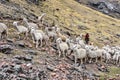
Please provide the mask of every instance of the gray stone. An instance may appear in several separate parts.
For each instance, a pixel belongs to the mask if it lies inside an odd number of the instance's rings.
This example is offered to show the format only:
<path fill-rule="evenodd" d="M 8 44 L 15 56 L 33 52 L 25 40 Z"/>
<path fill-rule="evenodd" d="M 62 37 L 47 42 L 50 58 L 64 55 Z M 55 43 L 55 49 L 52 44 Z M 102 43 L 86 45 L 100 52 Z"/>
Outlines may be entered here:
<path fill-rule="evenodd" d="M 4 77 L 3 73 L 1 71 L 0 73 L 0 80 L 2 80 Z"/>
<path fill-rule="evenodd" d="M 23 72 L 22 71 L 21 65 L 15 65 L 14 68 L 15 71 L 21 73 L 19 72 Z"/>
<path fill-rule="evenodd" d="M 7 68 L 6 68 L 5 72 L 11 74 L 15 72 L 13 69 Z"/>
<path fill-rule="evenodd" d="M 51 71 L 55 71 L 55 68 L 52 66 L 48 65 L 47 68 L 47 69 Z"/>
<path fill-rule="evenodd" d="M 39 5 L 39 1 L 41 0 L 27 0 L 28 3 L 33 3 L 37 5 Z"/>
<path fill-rule="evenodd" d="M 0 45 L 0 52 L 7 54 L 11 54 L 11 53 L 13 49 L 13 47 L 12 46 L 7 44 L 2 44 L 4 45 Z"/>
<path fill-rule="evenodd" d="M 37 76 L 39 77 L 37 78 L 43 79 L 41 78 L 46 78 L 46 74 L 45 71 L 39 71 Z"/>
<path fill-rule="evenodd" d="M 24 57 L 24 60 L 27 61 L 32 61 L 33 57 L 32 56 L 28 56 L 28 55 Z"/>
<path fill-rule="evenodd" d="M 9 39 L 8 37 L 7 42 L 12 43 L 15 41 L 13 39 Z"/>
<path fill-rule="evenodd" d="M 25 58 L 19 55 L 17 55 L 13 57 L 19 60 L 23 60 Z"/>
<path fill-rule="evenodd" d="M 37 51 L 33 50 L 23 50 L 23 52 L 27 53 L 25 54 L 37 55 Z"/>
<path fill-rule="evenodd" d="M 117 37 L 120 37 L 120 34 L 116 34 Z"/>
<path fill-rule="evenodd" d="M 1 68 L 6 68 L 10 66 L 6 64 L 1 66 L 3 67 Z"/>
<path fill-rule="evenodd" d="M 23 62 L 17 59 L 12 59 L 12 62 L 16 64 L 22 64 Z"/>
<path fill-rule="evenodd" d="M 15 42 L 16 46 L 18 46 L 24 48 L 25 48 L 25 45 L 24 41 L 17 41 Z"/>
<path fill-rule="evenodd" d="M 78 25 L 78 29 L 85 30 L 87 30 L 90 29 L 85 26 L 83 25 Z"/>
<path fill-rule="evenodd" d="M 27 77 L 25 74 L 20 74 L 17 76 L 23 79 L 21 80 L 30 80 L 28 75 Z"/>

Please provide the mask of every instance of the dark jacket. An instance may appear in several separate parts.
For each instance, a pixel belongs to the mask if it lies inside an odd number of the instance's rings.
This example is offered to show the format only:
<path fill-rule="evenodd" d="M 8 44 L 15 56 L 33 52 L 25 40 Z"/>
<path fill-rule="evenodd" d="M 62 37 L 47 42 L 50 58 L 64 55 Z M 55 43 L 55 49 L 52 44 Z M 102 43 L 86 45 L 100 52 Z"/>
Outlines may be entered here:
<path fill-rule="evenodd" d="M 89 34 L 88 33 L 85 35 L 85 39 L 89 39 Z"/>

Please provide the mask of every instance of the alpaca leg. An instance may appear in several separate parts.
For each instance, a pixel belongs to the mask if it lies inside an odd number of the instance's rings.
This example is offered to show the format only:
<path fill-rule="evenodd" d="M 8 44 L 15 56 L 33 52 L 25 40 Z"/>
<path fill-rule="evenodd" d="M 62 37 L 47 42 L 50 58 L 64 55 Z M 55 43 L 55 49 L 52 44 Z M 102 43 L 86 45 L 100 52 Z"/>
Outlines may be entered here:
<path fill-rule="evenodd" d="M 75 66 L 76 68 L 77 59 L 75 55 Z"/>
<path fill-rule="evenodd" d="M 85 64 L 86 62 L 86 57 L 85 59 Z"/>
<path fill-rule="evenodd" d="M 116 60 L 114 60 L 114 66 L 116 64 Z"/>
<path fill-rule="evenodd" d="M 3 39 L 3 35 L 1 35 L 1 39 Z"/>
<path fill-rule="evenodd" d="M 5 34 L 5 38 L 6 40 L 8 36 L 7 33 L 8 31 L 7 30 Z"/>
<path fill-rule="evenodd" d="M 96 56 L 95 61 L 97 64 L 97 58 Z"/>
<path fill-rule="evenodd" d="M 85 62 L 89 61 L 87 56 L 85 59 Z"/>
<path fill-rule="evenodd" d="M 89 63 L 92 63 L 92 59 L 91 57 Z"/>
<path fill-rule="evenodd" d="M 102 55 L 100 58 L 101 64 L 102 62 Z"/>
<path fill-rule="evenodd" d="M 107 63 L 111 62 L 109 61 L 111 60 L 107 59 Z"/>
<path fill-rule="evenodd" d="M 105 61 L 107 65 L 108 61 L 108 60 L 106 59 Z"/>
<path fill-rule="evenodd" d="M 0 41 L 2 38 L 2 36 L 0 32 Z"/>
<path fill-rule="evenodd" d="M 61 53 L 59 49 L 58 51 L 59 55 L 59 57 L 61 57 Z"/>
<path fill-rule="evenodd" d="M 38 44 L 38 39 L 36 42 L 36 48 L 38 48 L 39 42 Z"/>
<path fill-rule="evenodd" d="M 8 37 L 7 33 L 5 38 L 7 39 Z"/>
<path fill-rule="evenodd" d="M 120 66 L 120 59 L 118 63 L 119 63 Z"/>
<path fill-rule="evenodd" d="M 48 46 L 47 42 L 49 41 L 45 40 L 45 42 L 46 48 Z"/>
<path fill-rule="evenodd" d="M 33 39 L 32 37 L 33 43 L 35 43 L 34 37 Z"/>
<path fill-rule="evenodd" d="M 116 64 L 116 59 L 115 61 L 115 66 Z"/>
<path fill-rule="evenodd" d="M 21 33 L 18 33 L 19 41 L 21 39 L 20 34 Z"/>
<path fill-rule="evenodd" d="M 21 38 L 19 33 L 19 35 L 19 41 Z"/>
<path fill-rule="evenodd" d="M 23 38 L 25 41 L 26 37 L 26 33 L 24 33 L 24 38 Z"/>
<path fill-rule="evenodd" d="M 68 56 L 68 49 L 65 54 L 65 56 Z"/>
<path fill-rule="evenodd" d="M 113 64 L 115 64 L 115 60 L 113 60 Z"/>
<path fill-rule="evenodd" d="M 31 35 L 32 37 L 33 43 L 35 43 L 35 40 L 33 35 Z"/>
<path fill-rule="evenodd" d="M 59 52 L 59 58 L 60 56 L 60 50 Z"/>
<path fill-rule="evenodd" d="M 79 59 L 81 60 L 81 64 L 83 64 L 83 59 Z"/>
<path fill-rule="evenodd" d="M 108 58 L 108 63 L 111 62 L 110 58 L 109 60 Z"/>
<path fill-rule="evenodd" d="M 66 54 L 63 50 L 63 54 L 61 55 L 63 55 L 63 59 L 65 59 Z"/>
<path fill-rule="evenodd" d="M 117 65 L 117 61 L 118 63 L 117 59 L 115 64 Z"/>
<path fill-rule="evenodd" d="M 42 39 L 40 39 L 40 47 L 42 47 Z"/>
<path fill-rule="evenodd" d="M 28 37 L 28 32 L 26 32 L 25 37 L 26 40 Z"/>
<path fill-rule="evenodd" d="M 6 38 L 8 38 L 8 29 L 6 32 Z"/>

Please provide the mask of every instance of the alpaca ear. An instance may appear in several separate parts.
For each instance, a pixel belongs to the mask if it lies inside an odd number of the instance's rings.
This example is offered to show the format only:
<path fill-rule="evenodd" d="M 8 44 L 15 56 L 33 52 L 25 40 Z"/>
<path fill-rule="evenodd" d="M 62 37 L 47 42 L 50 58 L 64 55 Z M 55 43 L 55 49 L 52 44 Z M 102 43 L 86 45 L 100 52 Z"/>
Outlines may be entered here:
<path fill-rule="evenodd" d="M 25 16 L 21 15 L 21 17 L 20 15 L 21 19 L 25 18 Z"/>
<path fill-rule="evenodd" d="M 61 28 L 60 31 L 63 31 Z"/>

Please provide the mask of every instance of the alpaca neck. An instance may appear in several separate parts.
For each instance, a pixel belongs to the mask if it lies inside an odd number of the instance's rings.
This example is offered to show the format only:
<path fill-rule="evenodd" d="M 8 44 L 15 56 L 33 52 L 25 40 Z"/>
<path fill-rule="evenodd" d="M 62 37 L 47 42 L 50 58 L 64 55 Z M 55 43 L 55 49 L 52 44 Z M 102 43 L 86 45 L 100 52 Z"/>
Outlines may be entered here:
<path fill-rule="evenodd" d="M 17 22 L 15 25 L 17 29 L 18 31 L 19 29 L 19 25 L 18 27 Z"/>
<path fill-rule="evenodd" d="M 35 30 L 33 29 L 32 28 L 31 33 L 35 33 Z"/>
<path fill-rule="evenodd" d="M 28 27 L 29 25 L 27 20 L 24 20 L 26 26 Z"/>
<path fill-rule="evenodd" d="M 46 27 L 45 30 L 47 33 L 49 32 L 48 27 Z"/>
<path fill-rule="evenodd" d="M 61 34 L 59 32 L 55 32 L 59 35 Z"/>
<path fill-rule="evenodd" d="M 62 34 L 58 32 L 58 34 L 57 32 L 58 36 L 62 36 Z"/>

